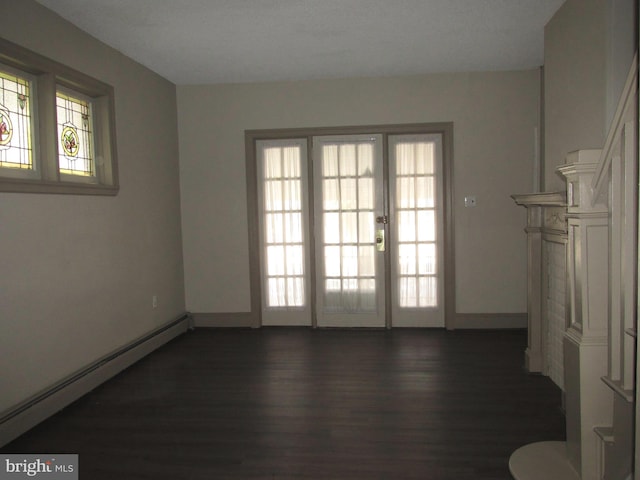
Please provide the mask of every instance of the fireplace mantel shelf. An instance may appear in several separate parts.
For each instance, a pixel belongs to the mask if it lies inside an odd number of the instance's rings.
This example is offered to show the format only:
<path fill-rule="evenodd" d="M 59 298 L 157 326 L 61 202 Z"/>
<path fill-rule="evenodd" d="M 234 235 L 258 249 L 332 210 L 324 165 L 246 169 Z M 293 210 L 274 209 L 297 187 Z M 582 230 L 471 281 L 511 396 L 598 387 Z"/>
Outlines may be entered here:
<path fill-rule="evenodd" d="M 525 206 L 567 206 L 567 199 L 566 192 L 562 191 L 558 192 L 529 193 L 525 194 L 515 194 L 511 196 L 518 205 Z"/>

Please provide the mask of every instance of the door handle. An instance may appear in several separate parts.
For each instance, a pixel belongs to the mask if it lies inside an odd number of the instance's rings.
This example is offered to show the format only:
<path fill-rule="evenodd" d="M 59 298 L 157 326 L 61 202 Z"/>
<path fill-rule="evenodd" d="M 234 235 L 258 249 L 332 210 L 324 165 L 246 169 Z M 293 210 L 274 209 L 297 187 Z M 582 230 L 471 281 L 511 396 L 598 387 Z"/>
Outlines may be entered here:
<path fill-rule="evenodd" d="M 376 235 L 375 239 L 376 243 L 376 249 L 381 252 L 385 251 L 385 233 L 384 229 L 380 229 L 376 230 Z"/>

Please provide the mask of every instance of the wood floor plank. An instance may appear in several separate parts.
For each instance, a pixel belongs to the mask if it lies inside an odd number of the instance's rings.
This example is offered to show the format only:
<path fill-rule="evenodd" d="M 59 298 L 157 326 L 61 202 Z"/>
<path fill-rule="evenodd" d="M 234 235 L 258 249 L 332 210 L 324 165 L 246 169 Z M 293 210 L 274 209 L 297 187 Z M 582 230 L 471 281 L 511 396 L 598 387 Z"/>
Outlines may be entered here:
<path fill-rule="evenodd" d="M 526 374 L 522 368 L 526 331 L 362 330 L 314 330 L 302 328 L 265 328 L 257 330 L 196 329 L 173 341 L 0 450 L 4 453 L 79 453 L 81 478 L 90 479 L 416 479 L 509 480 L 508 459 L 513 451 L 524 444 L 544 440 L 564 440 L 565 432 L 560 391 L 547 377 Z"/>

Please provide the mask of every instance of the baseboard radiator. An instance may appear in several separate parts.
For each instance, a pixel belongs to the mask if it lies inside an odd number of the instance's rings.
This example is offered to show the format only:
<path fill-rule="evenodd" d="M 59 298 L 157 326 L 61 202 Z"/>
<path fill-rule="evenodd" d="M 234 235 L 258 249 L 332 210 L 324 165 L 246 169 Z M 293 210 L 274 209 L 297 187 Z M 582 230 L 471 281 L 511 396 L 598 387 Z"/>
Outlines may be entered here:
<path fill-rule="evenodd" d="M 2 413 L 0 417 L 0 448 L 73 402 L 155 350 L 193 327 L 193 319 L 188 312 L 178 318 L 166 324 L 96 361 L 45 390 L 28 399 L 8 411 Z"/>

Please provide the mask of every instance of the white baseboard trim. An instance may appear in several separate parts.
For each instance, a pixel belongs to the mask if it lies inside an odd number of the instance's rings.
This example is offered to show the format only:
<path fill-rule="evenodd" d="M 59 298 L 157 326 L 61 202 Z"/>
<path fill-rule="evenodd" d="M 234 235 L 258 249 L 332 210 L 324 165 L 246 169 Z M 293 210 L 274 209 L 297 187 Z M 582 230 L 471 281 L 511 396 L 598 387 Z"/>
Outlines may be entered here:
<path fill-rule="evenodd" d="M 259 320 L 256 314 L 249 312 L 232 312 L 228 313 L 192 313 L 195 327 L 216 328 L 259 328 Z"/>
<path fill-rule="evenodd" d="M 159 328 L 102 358 L 40 393 L 5 412 L 0 415 L 0 447 L 8 443 L 103 383 L 174 338 L 182 334 L 192 327 L 192 317 L 188 314 L 184 314 L 179 318 Z"/>
<path fill-rule="evenodd" d="M 456 313 L 455 329 L 526 329 L 528 325 L 527 318 L 527 313 Z"/>

